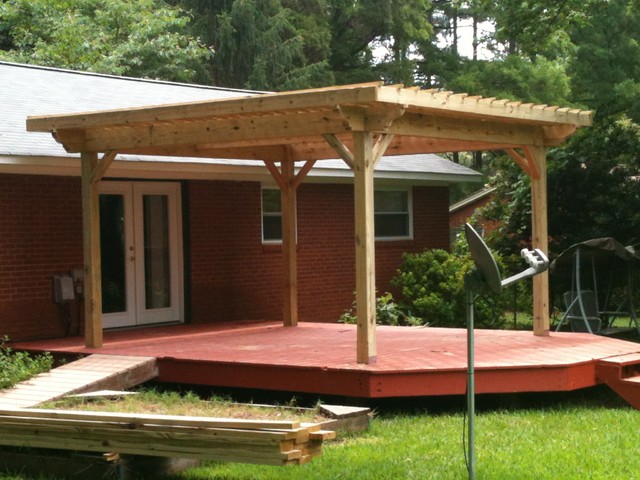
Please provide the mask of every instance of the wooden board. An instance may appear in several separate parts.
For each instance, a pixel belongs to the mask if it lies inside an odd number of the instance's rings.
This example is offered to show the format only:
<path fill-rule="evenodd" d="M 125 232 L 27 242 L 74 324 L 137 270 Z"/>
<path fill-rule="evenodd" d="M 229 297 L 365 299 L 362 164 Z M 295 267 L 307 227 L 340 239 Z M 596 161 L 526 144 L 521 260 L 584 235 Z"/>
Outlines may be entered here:
<path fill-rule="evenodd" d="M 13 446 L 139 455 L 281 465 L 304 463 L 321 454 L 323 441 L 335 438 L 335 432 L 322 430 L 318 424 L 301 425 L 295 421 L 269 421 L 183 416 L 31 409 L 0 410 L 0 445 Z"/>
<path fill-rule="evenodd" d="M 0 409 L 32 407 L 41 403 L 57 399 L 67 395 L 106 389 L 124 389 L 129 388 L 154 378 L 158 375 L 158 369 L 156 357 L 110 355 L 92 355 L 54 369 L 49 372 L 38 375 L 27 381 L 22 382 L 11 389 L 0 391 Z"/>

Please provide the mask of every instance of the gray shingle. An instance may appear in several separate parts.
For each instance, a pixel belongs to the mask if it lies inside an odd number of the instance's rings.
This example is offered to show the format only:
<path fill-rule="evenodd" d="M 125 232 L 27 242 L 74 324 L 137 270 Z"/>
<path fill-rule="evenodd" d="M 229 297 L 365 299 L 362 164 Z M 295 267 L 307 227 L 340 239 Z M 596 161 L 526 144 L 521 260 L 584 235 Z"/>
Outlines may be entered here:
<path fill-rule="evenodd" d="M 50 134 L 26 132 L 26 117 L 30 115 L 58 114 L 183 102 L 243 96 L 250 92 L 245 91 L 188 85 L 94 74 L 0 62 L 0 104 L 2 108 L 0 135 L 0 154 L 34 156 L 67 156 L 63 148 L 53 140 Z"/>
<path fill-rule="evenodd" d="M 31 157 L 78 157 L 69 154 L 47 133 L 26 132 L 26 118 L 30 115 L 42 115 L 59 114 L 215 99 L 251 95 L 257 92 L 138 79 L 0 62 L 0 156 Z M 377 173 L 387 178 L 414 178 L 422 176 L 429 180 L 464 181 L 479 179 L 478 173 L 433 154 L 384 157 L 377 166 Z M 312 176 L 344 176 L 348 166 L 341 160 L 329 160 L 316 163 Z M 166 161 L 179 162 L 212 163 L 233 166 L 248 165 L 264 165 L 258 161 L 248 162 L 243 160 L 162 158 Z M 154 161 L 148 157 L 131 156 L 122 158 L 140 161 Z"/>

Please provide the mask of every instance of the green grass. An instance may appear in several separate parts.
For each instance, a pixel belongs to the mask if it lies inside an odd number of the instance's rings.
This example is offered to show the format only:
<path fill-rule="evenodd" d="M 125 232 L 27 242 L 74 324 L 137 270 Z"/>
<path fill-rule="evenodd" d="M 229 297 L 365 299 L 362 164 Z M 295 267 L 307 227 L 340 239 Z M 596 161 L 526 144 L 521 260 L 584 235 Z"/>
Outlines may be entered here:
<path fill-rule="evenodd" d="M 160 391 L 143 387 L 137 394 L 114 399 L 100 397 L 96 398 L 68 397 L 57 401 L 40 404 L 39 408 L 52 408 L 91 411 L 163 414 L 233 418 L 248 418 L 268 420 L 297 420 L 305 422 L 317 422 L 326 419 L 320 417 L 315 409 L 295 407 L 295 399 L 281 405 L 265 406 L 248 403 L 239 404 L 228 398 L 220 396 L 213 397 L 205 401 L 193 392 Z"/>
<path fill-rule="evenodd" d="M 603 387 L 569 394 L 520 395 L 513 398 L 503 396 L 479 397 L 476 435 L 477 479 L 524 480 L 619 479 L 636 478 L 640 468 L 640 457 L 637 453 L 637 433 L 640 428 L 640 412 L 627 407 L 617 396 Z M 277 467 L 236 464 L 212 464 L 192 469 L 170 479 L 175 480 L 242 480 L 387 479 L 391 480 L 414 479 L 463 479 L 467 477 L 462 443 L 463 421 L 463 399 L 457 398 L 450 402 L 403 400 L 381 404 L 378 416 L 373 419 L 370 430 L 362 434 L 341 436 L 338 441 L 326 443 L 322 456 L 303 466 Z M 0 475 L 1 480 L 33 480 L 28 477 Z M 37 480 L 54 480 L 43 476 Z"/>
<path fill-rule="evenodd" d="M 637 454 L 637 432 L 640 425 L 640 412 L 627 408 L 560 407 L 562 408 L 491 412 L 478 414 L 476 441 L 478 479 L 522 480 L 527 479 L 591 479 L 634 478 L 640 470 L 640 458 Z M 323 456 L 306 465 L 287 469 L 236 464 L 216 465 L 194 469 L 174 478 L 193 480 L 216 479 L 222 480 L 277 479 L 287 480 L 338 479 L 461 479 L 467 476 L 462 447 L 462 414 L 429 415 L 431 414 L 381 416 L 373 422 L 370 431 L 362 435 L 350 437 L 326 446 Z"/>

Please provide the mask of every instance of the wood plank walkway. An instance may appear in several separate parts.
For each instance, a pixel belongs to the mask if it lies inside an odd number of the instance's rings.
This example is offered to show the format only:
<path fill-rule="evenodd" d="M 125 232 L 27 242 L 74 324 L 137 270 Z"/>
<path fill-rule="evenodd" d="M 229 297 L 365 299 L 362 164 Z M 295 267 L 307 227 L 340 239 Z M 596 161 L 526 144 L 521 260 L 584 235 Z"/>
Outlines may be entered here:
<path fill-rule="evenodd" d="M 464 394 L 466 386 L 466 329 L 400 327 L 378 326 L 378 356 L 376 364 L 356 364 L 356 328 L 352 325 L 302 322 L 296 327 L 284 327 L 278 322 L 238 322 L 211 324 L 170 326 L 105 332 L 104 348 L 86 349 L 82 338 L 68 338 L 16 343 L 14 349 L 58 352 L 64 355 L 96 353 L 158 357 L 160 382 L 272 390 L 365 398 L 374 398 Z M 531 331 L 476 330 L 476 393 L 508 393 L 576 390 L 604 383 L 604 379 L 598 376 L 596 366 L 604 359 L 640 353 L 640 344 L 585 333 L 554 332 L 545 337 L 534 336 Z"/>
<path fill-rule="evenodd" d="M 104 389 L 122 390 L 150 380 L 158 375 L 158 365 L 155 357 L 111 355 L 93 354 L 34 377 L 17 385 L 13 389 L 0 390 L 0 409 L 21 408 L 29 408 L 44 402 L 54 400 L 70 394 L 80 393 Z"/>

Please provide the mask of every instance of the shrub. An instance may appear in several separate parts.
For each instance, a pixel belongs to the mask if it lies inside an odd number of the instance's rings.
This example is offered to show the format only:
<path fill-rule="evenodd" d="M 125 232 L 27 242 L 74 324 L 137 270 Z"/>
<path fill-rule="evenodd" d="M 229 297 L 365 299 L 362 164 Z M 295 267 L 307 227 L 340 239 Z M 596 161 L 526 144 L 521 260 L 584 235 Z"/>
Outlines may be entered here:
<path fill-rule="evenodd" d="M 424 324 L 443 327 L 461 327 L 466 325 L 466 307 L 464 283 L 464 277 L 474 266 L 469 254 L 450 253 L 440 249 L 434 249 L 415 254 L 406 254 L 396 276 L 391 283 L 401 291 L 401 309 L 421 318 Z M 499 296 L 482 296 L 476 299 L 474 320 L 477 327 L 497 327 L 502 326 L 507 297 L 504 293 Z"/>
<path fill-rule="evenodd" d="M 30 378 L 37 374 L 51 370 L 53 362 L 52 356 L 48 353 L 41 354 L 34 357 L 30 356 L 27 352 L 16 352 L 7 346 L 8 339 L 5 335 L 0 341 L 0 389 L 11 387 L 17 383 Z"/>
<path fill-rule="evenodd" d="M 383 325 L 402 326 L 414 326 L 423 324 L 422 320 L 413 316 L 409 313 L 401 308 L 394 300 L 391 293 L 386 293 L 376 299 L 376 314 L 377 324 Z M 357 322 L 356 313 L 356 302 L 354 301 L 351 308 L 343 313 L 339 320 L 342 323 L 354 324 Z"/>

